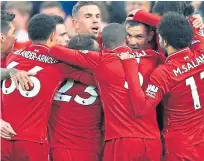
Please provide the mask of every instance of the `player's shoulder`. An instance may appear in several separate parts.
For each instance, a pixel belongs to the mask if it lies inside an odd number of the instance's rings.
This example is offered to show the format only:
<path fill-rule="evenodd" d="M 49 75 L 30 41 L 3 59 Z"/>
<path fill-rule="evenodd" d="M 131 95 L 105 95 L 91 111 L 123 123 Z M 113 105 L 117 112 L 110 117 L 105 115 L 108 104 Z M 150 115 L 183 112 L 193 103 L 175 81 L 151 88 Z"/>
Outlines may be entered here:
<path fill-rule="evenodd" d="M 159 53 L 152 49 L 148 49 L 144 50 L 138 50 L 134 52 L 134 55 L 139 58 L 144 57 L 145 58 L 149 57 L 153 58 L 151 57 L 157 58 L 159 55 Z"/>
<path fill-rule="evenodd" d="M 151 77 L 161 81 L 168 80 L 169 76 L 169 73 L 168 68 L 166 64 L 162 64 L 160 65 L 152 72 Z"/>

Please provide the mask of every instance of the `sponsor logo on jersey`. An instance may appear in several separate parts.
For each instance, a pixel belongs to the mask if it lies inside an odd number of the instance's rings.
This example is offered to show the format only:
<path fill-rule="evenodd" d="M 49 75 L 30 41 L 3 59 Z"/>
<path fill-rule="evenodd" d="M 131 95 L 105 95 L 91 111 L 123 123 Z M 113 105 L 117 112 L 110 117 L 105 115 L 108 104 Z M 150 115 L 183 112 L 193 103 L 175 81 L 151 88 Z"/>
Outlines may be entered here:
<path fill-rule="evenodd" d="M 146 92 L 147 96 L 151 97 L 152 98 L 156 98 L 156 94 L 158 91 L 158 87 L 157 87 L 154 85 L 149 84 L 147 89 Z"/>

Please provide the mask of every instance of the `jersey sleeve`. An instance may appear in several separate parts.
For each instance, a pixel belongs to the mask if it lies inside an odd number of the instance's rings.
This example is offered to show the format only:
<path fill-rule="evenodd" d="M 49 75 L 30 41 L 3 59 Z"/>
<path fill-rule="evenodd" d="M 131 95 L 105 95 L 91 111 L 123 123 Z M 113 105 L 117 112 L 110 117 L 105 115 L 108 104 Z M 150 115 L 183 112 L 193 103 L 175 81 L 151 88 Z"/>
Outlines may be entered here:
<path fill-rule="evenodd" d="M 97 68 L 100 62 L 100 58 L 101 54 L 100 52 L 97 52 L 85 50 L 81 51 L 82 50 L 75 50 L 63 47 L 64 46 L 55 46 L 50 49 L 50 55 L 55 58 L 61 61 L 69 64 L 78 66 L 84 68 L 92 70 Z"/>
<path fill-rule="evenodd" d="M 160 82 L 157 77 L 158 74 L 159 73 L 154 71 L 150 78 L 150 82 L 149 80 L 148 85 L 146 92 L 143 91 L 141 86 L 140 85 L 139 77 L 138 74 L 136 75 L 133 73 L 138 73 L 138 65 L 134 59 L 131 59 L 127 60 L 123 60 L 122 63 L 125 71 L 126 79 L 126 80 L 128 84 L 129 92 L 134 110 L 135 114 L 135 116 L 140 117 L 144 115 L 150 111 L 150 110 L 154 110 L 155 108 L 159 103 L 162 99 L 163 95 L 165 94 L 164 89 L 160 83 Z"/>
<path fill-rule="evenodd" d="M 151 25 L 149 26 L 157 27 L 161 20 L 161 17 L 148 12 L 146 12 L 142 10 L 138 10 L 135 14 L 133 18 L 134 21 L 138 21 L 143 23 L 146 24 Z"/>
<path fill-rule="evenodd" d="M 193 37 L 192 43 L 190 48 L 192 52 L 196 52 L 203 53 L 204 51 L 204 29 L 197 29 L 193 27 L 193 34 L 194 34 Z M 192 25 L 194 18 L 190 17 L 189 20 L 190 24 L 193 26 L 193 23 Z"/>
<path fill-rule="evenodd" d="M 68 65 L 61 63 L 57 65 L 59 66 L 58 67 L 59 71 L 61 74 L 62 79 L 72 79 L 81 83 L 89 86 L 90 85 L 96 86 L 96 83 L 94 78 L 92 74 L 88 72 L 81 70 L 76 69 Z"/>

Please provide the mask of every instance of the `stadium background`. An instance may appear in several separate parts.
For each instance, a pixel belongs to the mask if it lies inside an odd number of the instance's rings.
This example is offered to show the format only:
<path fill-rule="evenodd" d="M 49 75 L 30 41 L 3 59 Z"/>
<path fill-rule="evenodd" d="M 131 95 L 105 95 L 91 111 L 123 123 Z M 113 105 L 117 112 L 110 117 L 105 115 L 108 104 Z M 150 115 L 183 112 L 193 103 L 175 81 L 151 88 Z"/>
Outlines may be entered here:
<path fill-rule="evenodd" d="M 17 42 L 15 48 L 17 49 L 22 47 L 28 40 L 28 35 L 26 29 L 29 18 L 38 13 L 55 14 L 63 17 L 64 19 L 68 34 L 70 38 L 76 34 L 74 29 L 72 25 L 72 18 L 71 16 L 72 8 L 76 3 L 78 1 L 48 1 L 44 2 L 40 1 L 32 1 L 28 2 L 24 1 L 19 1 L 11 2 L 13 1 L 6 2 L 8 1 L 0 1 L 1 9 L 5 9 L 9 11 L 14 13 L 16 16 L 14 20 L 14 24 L 16 28 L 16 32 Z M 156 1 L 97 1 L 98 4 L 101 10 L 102 25 L 101 28 L 102 29 L 109 23 L 115 22 L 123 24 L 125 21 L 128 12 L 132 10 L 137 8 L 145 10 L 151 12 L 152 7 Z M 189 1 L 186 3 L 191 3 L 195 8 L 195 13 L 199 13 L 204 18 L 204 1 Z M 48 8 L 48 10 L 43 9 L 43 7 Z"/>

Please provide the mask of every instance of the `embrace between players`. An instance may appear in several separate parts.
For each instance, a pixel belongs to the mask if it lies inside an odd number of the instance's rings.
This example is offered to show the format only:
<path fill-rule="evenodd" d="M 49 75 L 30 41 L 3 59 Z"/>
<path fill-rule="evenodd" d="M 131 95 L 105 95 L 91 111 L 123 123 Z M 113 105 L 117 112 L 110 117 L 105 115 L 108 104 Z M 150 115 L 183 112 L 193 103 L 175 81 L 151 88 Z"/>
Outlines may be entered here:
<path fill-rule="evenodd" d="M 4 80 L 2 84 L 2 123 L 9 123 L 9 133 L 5 128 L 0 130 L 3 135 L 1 152 L 3 161 L 48 161 L 48 152 L 52 161 L 98 161 L 102 159 L 106 161 L 141 161 L 145 160 L 154 161 L 164 160 L 171 161 L 183 160 L 198 161 L 204 160 L 203 152 L 204 148 L 204 82 L 204 47 L 203 24 L 198 27 L 199 15 L 191 16 L 193 10 L 183 2 L 157 2 L 154 7 L 155 11 L 163 18 L 140 10 L 131 12 L 128 16 L 125 26 L 115 23 L 107 25 L 100 34 L 100 12 L 98 6 L 93 2 L 78 2 L 73 9 L 73 21 L 78 34 L 69 41 L 68 46 L 56 45 L 57 23 L 57 17 L 40 14 L 33 16 L 30 20 L 28 26 L 28 32 L 31 40 L 24 49 L 13 52 L 7 56 L 5 64 L 9 68 L 15 68 L 37 74 L 29 77 L 32 83 L 29 89 L 23 89 L 20 85 L 17 91 L 14 81 L 10 79 Z M 164 105 L 162 117 L 164 121 L 163 129 L 160 133 L 156 117 L 156 107 L 162 100 Z M 167 6 L 165 12 L 162 8 L 164 3 L 171 9 L 170 5 L 176 5 L 180 6 L 177 12 L 164 13 L 169 11 Z M 157 28 L 156 40 L 158 44 L 159 53 L 155 52 L 155 43 L 153 39 L 153 27 Z M 161 135 L 164 140 L 161 142 Z M 104 132 L 104 140 L 102 136 Z"/>

